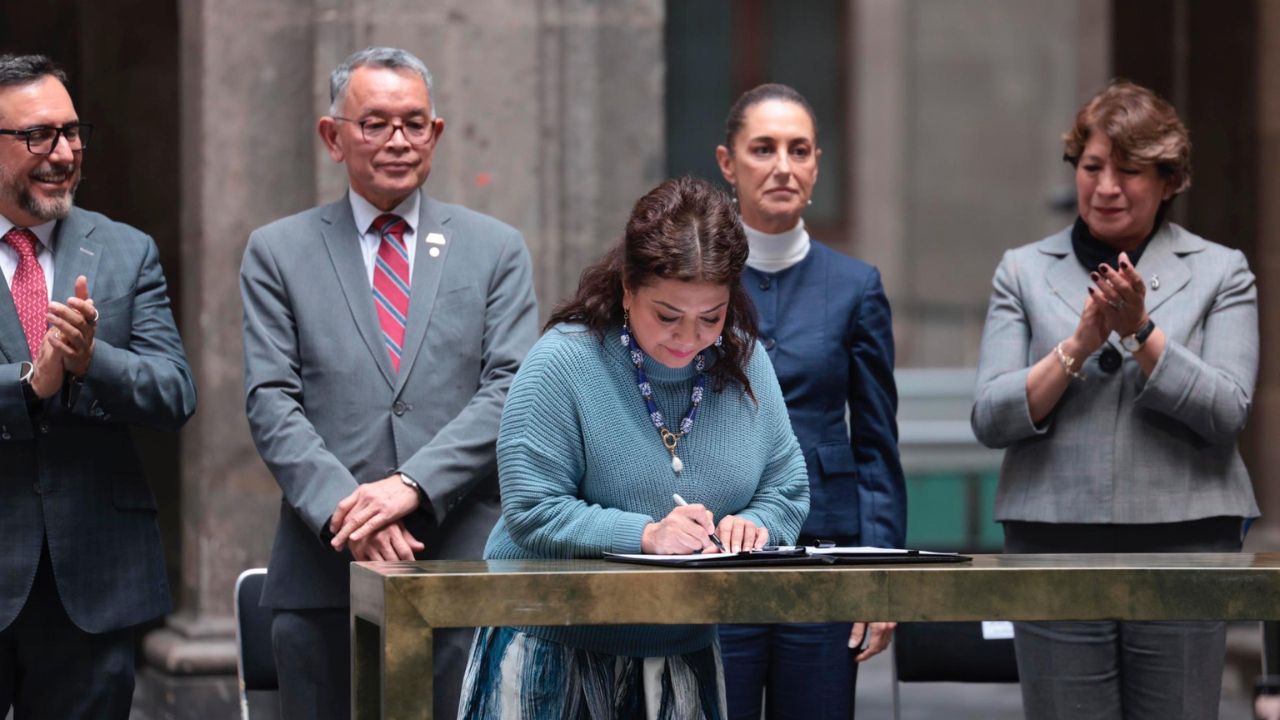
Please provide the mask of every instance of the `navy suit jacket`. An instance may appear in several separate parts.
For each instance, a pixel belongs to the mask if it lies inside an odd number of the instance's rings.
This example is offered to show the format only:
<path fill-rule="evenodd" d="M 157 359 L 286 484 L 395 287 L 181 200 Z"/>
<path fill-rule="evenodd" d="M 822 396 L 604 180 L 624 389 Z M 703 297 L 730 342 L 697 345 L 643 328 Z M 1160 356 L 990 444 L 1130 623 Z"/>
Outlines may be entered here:
<path fill-rule="evenodd" d="M 811 509 L 801 534 L 807 539 L 820 538 L 887 547 L 902 547 L 905 542 L 906 495 L 897 444 L 897 394 L 893 375 L 894 345 L 889 305 L 877 269 L 813 241 L 810 252 L 798 264 L 774 274 L 747 268 L 741 280 L 756 306 L 762 341 L 778 375 L 794 431 L 803 450 L 809 474 Z"/>
<path fill-rule="evenodd" d="M 19 365 L 31 357 L 8 287 L 0 295 L 0 630 L 8 626 L 24 606 L 34 578 L 43 543 L 46 538 L 59 595 L 70 619 L 85 632 L 98 633 L 124 628 L 167 613 L 171 609 L 154 500 L 129 434 L 130 425 L 177 431 L 196 409 L 195 387 L 173 319 L 156 245 L 147 235 L 100 215 L 76 208 L 57 225 L 53 236 L 54 268 L 53 298 L 62 302 L 72 295 L 76 276 L 85 275 L 99 315 L 93 359 L 74 403 L 67 409 L 58 393 L 36 417 L 29 416 L 19 381 Z"/>

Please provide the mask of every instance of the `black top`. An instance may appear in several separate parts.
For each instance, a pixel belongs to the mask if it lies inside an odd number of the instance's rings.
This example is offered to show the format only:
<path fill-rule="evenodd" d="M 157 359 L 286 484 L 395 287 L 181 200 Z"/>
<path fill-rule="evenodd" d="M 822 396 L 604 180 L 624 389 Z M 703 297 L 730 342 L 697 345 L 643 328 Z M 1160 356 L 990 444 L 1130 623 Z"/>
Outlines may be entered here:
<path fill-rule="evenodd" d="M 1072 228 L 1071 241 L 1075 257 L 1088 272 L 1096 271 L 1101 263 L 1105 263 L 1114 269 L 1119 269 L 1118 260 L 1119 252 L 1112 246 L 1094 237 L 1082 218 L 1078 216 Z M 1136 267 L 1142 254 L 1163 222 L 1163 212 L 1158 214 L 1151 231 L 1138 248 L 1128 254 L 1130 262 Z"/>

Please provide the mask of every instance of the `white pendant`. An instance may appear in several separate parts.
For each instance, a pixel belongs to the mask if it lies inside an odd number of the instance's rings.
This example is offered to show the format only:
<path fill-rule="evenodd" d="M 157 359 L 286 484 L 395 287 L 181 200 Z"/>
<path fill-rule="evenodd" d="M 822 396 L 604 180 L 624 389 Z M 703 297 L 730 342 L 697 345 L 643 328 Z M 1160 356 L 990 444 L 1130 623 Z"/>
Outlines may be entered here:
<path fill-rule="evenodd" d="M 683 470 L 683 463 L 678 456 L 673 454 L 672 459 L 672 468 L 674 472 L 678 474 Z"/>

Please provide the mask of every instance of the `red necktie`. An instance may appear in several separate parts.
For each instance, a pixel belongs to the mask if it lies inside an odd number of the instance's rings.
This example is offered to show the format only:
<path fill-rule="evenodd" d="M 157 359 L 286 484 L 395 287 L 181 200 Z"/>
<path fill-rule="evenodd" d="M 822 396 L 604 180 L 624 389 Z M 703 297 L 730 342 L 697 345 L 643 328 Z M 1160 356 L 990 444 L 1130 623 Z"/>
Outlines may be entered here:
<path fill-rule="evenodd" d="M 4 240 L 18 252 L 19 261 L 12 278 L 10 289 L 20 322 L 24 330 L 32 359 L 36 356 L 47 327 L 46 315 L 48 311 L 49 298 L 43 270 L 36 257 L 37 237 L 28 229 L 15 227 L 4 235 Z"/>
<path fill-rule="evenodd" d="M 401 357 L 409 307 L 410 285 L 409 256 L 402 236 L 407 226 L 403 219 L 393 214 L 382 214 L 374 220 L 372 227 L 380 235 L 381 240 L 376 256 L 373 277 L 373 294 L 377 313 L 394 370 L 398 373 Z"/>

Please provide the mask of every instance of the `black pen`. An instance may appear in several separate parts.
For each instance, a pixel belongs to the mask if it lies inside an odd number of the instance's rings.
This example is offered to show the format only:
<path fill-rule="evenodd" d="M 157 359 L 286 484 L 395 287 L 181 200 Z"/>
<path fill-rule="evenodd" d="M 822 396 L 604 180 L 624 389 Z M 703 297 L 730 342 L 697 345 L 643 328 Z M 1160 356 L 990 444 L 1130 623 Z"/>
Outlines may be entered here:
<path fill-rule="evenodd" d="M 718 548 L 721 553 L 728 553 L 725 547 L 714 531 L 710 531 L 709 536 L 714 545 Z M 680 506 L 686 506 L 689 504 L 678 494 L 673 494 L 672 497 L 674 502 L 675 502 Z"/>

